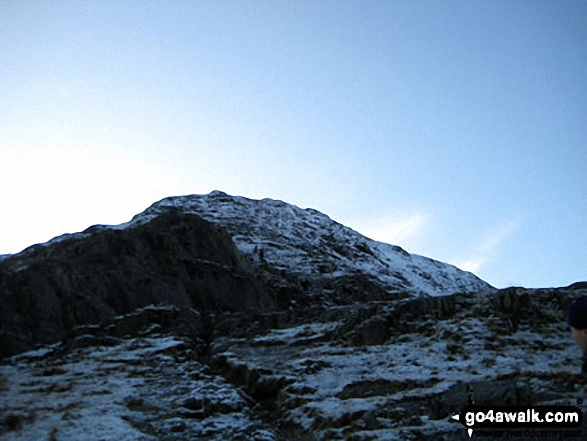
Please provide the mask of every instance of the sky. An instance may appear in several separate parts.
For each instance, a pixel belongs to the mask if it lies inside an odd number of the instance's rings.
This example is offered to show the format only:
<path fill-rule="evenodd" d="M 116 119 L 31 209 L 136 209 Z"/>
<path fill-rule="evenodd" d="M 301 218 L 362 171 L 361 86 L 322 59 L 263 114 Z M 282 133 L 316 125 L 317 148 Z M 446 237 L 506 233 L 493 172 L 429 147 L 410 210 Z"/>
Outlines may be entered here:
<path fill-rule="evenodd" d="M 496 287 L 512 286 L 539 287 L 564 286 L 587 278 L 587 3 L 582 0 L 351 1 L 257 0 L 131 1 L 0 0 L 0 254 L 16 252 L 64 233 L 83 230 L 93 224 L 121 224 L 165 196 L 208 193 L 214 189 L 251 198 L 272 198 L 320 211 L 367 236 L 469 270 Z"/>

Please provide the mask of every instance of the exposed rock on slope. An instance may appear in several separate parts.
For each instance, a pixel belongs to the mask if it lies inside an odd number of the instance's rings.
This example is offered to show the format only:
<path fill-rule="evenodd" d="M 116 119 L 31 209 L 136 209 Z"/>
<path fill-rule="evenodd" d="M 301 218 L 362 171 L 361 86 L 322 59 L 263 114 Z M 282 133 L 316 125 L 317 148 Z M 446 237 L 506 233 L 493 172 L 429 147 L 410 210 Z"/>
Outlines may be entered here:
<path fill-rule="evenodd" d="M 243 312 L 203 314 L 173 307 L 148 307 L 94 326 L 78 327 L 64 342 L 11 358 L 0 366 L 0 438 L 15 440 L 42 439 L 118 439 L 127 441 L 203 439 L 213 441 L 236 439 L 244 441 L 343 440 L 359 441 L 422 440 L 464 441 L 470 439 L 462 425 L 449 418 L 467 403 L 467 389 L 472 390 L 477 403 L 492 405 L 579 405 L 587 392 L 587 382 L 579 376 L 580 352 L 569 335 L 564 319 L 568 303 L 587 290 L 559 289 L 530 290 L 515 288 L 496 292 L 446 296 L 443 300 L 410 297 L 402 300 L 252 314 Z M 537 439 L 526 430 L 497 434 L 476 429 L 475 437 L 492 440 L 510 437 L 526 441 Z M 388 334 L 380 339 L 363 338 L 370 322 L 375 330 L 384 324 Z M 564 439 L 587 439 L 587 427 L 583 426 L 581 435 Z M 507 325 L 511 316 L 517 317 L 516 330 Z"/>
<path fill-rule="evenodd" d="M 305 303 L 318 301 L 322 304 L 345 304 L 366 300 L 387 299 L 407 294 L 416 295 L 444 295 L 459 292 L 472 292 L 491 289 L 489 285 L 472 274 L 450 265 L 417 255 L 411 255 L 399 247 L 372 240 L 312 209 L 302 209 L 293 205 L 270 199 L 256 200 L 228 195 L 218 191 L 205 195 L 195 195 L 166 198 L 154 204 L 142 213 L 134 217 L 130 225 L 139 224 L 168 211 L 179 210 L 186 213 L 193 213 L 225 228 L 241 251 L 259 264 L 273 289 L 282 293 L 279 297 L 283 306 L 288 306 L 287 299 Z"/>
<path fill-rule="evenodd" d="M 35 343 L 51 343 L 62 339 L 73 326 L 81 324 L 93 323 L 152 304 L 168 304 L 188 308 L 239 311 L 249 309 L 262 311 L 273 307 L 273 299 L 257 282 L 254 268 L 235 247 L 230 237 L 225 231 L 193 214 L 168 212 L 134 228 L 122 230 L 94 227 L 79 235 L 44 246 L 35 246 L 0 262 L 0 357 L 32 348 Z"/>

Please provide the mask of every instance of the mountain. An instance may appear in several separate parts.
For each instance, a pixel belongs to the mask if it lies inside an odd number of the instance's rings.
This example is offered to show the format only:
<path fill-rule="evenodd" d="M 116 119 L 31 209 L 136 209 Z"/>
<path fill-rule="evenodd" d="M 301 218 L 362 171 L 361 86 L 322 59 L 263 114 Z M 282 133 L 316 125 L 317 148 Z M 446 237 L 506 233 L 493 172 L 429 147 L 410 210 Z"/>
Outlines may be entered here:
<path fill-rule="evenodd" d="M 258 201 L 214 191 L 210 194 L 167 198 L 154 204 L 125 224 L 114 226 L 93 226 L 83 232 L 61 236 L 43 245 L 37 245 L 0 261 L 0 328 L 1 356 L 32 348 L 37 343 L 50 343 L 60 340 L 76 325 L 94 323 L 151 304 L 168 304 L 199 309 L 228 310 L 281 310 L 304 305 L 332 306 L 365 301 L 397 299 L 409 296 L 433 295 L 490 290 L 490 286 L 472 274 L 443 263 L 405 252 L 399 247 L 373 241 L 311 209 L 302 209 L 283 202 L 266 199 Z"/>
<path fill-rule="evenodd" d="M 462 271 L 453 266 L 424 257 L 407 253 L 399 247 L 372 240 L 312 209 L 302 209 L 290 204 L 270 199 L 257 200 L 231 196 L 219 191 L 208 194 L 166 198 L 154 204 L 142 213 L 134 217 L 129 226 L 142 223 L 165 212 L 178 210 L 184 213 L 193 213 L 226 229 L 241 252 L 256 261 L 262 252 L 263 259 L 274 272 L 284 272 L 304 283 L 305 296 L 318 297 L 329 303 L 336 302 L 346 279 L 355 284 L 355 275 L 365 284 L 373 283 L 382 287 L 385 292 L 382 297 L 388 299 L 390 295 L 402 293 L 436 295 L 492 289 L 489 285 L 470 273 Z"/>
<path fill-rule="evenodd" d="M 461 410 L 472 393 L 477 402 L 492 405 L 583 405 L 587 384 L 580 374 L 581 356 L 565 325 L 566 308 L 574 298 L 587 294 L 585 282 L 562 288 L 497 290 L 468 272 L 365 237 L 318 212 L 267 199 L 255 200 L 216 193 L 165 198 L 120 226 L 97 225 L 79 233 L 65 235 L 0 260 L 0 408 L 0 439 L 15 440 L 228 440 L 469 440 L 466 429 L 450 417 Z M 474 430 L 486 439 L 501 439 L 507 435 Z M 535 439 L 532 434 L 517 432 L 517 439 Z M 570 434 L 576 439 L 586 439 L 587 431 Z"/>

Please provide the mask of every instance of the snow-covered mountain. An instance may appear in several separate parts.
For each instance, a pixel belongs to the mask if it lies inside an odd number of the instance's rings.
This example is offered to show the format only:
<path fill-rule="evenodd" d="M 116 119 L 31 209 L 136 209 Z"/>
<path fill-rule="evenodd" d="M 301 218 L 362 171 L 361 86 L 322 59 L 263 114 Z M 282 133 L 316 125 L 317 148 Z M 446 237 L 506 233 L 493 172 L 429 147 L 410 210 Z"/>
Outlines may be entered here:
<path fill-rule="evenodd" d="M 324 280 L 333 280 L 354 274 L 360 274 L 381 283 L 388 294 L 425 294 L 433 296 L 492 289 L 488 284 L 469 272 L 463 271 L 451 265 L 418 255 L 410 254 L 399 247 L 370 239 L 314 209 L 303 209 L 281 201 L 269 199 L 255 200 L 226 194 L 220 191 L 215 191 L 207 195 L 194 195 L 164 198 L 133 218 L 131 222 L 113 228 L 125 228 L 144 223 L 165 212 L 178 210 L 185 213 L 192 213 L 227 229 L 240 251 L 255 261 L 264 261 L 274 269 L 296 276 L 308 283 L 320 281 L 320 291 L 335 291 L 335 286 L 329 287 L 324 285 Z"/>
<path fill-rule="evenodd" d="M 238 249 L 252 261 L 261 264 L 273 274 L 287 274 L 290 283 L 293 276 L 311 298 L 319 297 L 325 301 L 332 301 L 341 289 L 340 281 L 344 279 L 358 289 L 362 285 L 378 285 L 378 291 L 383 291 L 389 295 L 428 295 L 432 296 L 492 290 L 491 286 L 470 272 L 461 270 L 452 265 L 407 252 L 401 247 L 373 240 L 333 220 L 329 216 L 311 208 L 305 209 L 277 200 L 269 199 L 255 200 L 240 196 L 232 196 L 220 191 L 214 191 L 206 195 L 193 195 L 169 197 L 155 203 L 128 222 L 118 225 L 94 225 L 83 232 L 63 234 L 42 245 L 47 246 L 69 240 L 83 238 L 105 229 L 124 230 L 145 224 L 164 213 L 177 212 L 196 215 L 225 229 L 229 233 Z M 29 248 L 18 254 L 26 255 Z"/>
<path fill-rule="evenodd" d="M 99 225 L 34 246 L 0 260 L 0 440 L 70 440 L 181 441 L 189 439 L 261 441 L 392 440 L 462 440 L 470 438 L 463 426 L 450 418 L 466 404 L 470 390 L 478 402 L 493 406 L 584 405 L 586 387 L 580 372 L 581 353 L 564 323 L 568 304 L 587 293 L 585 281 L 557 289 L 493 288 L 473 275 L 443 263 L 411 254 L 396 246 L 373 241 L 317 212 L 270 199 L 256 200 L 216 193 L 162 199 L 123 225 Z M 490 440 L 511 437 L 530 441 L 525 431 L 497 433 L 475 429 L 475 434 Z M 574 439 L 586 439 L 585 420 Z"/>
<path fill-rule="evenodd" d="M 36 245 L 0 260 L 0 356 L 21 352 L 37 344 L 59 341 L 76 325 L 94 323 L 153 303 L 218 311 L 279 310 L 301 307 L 320 307 L 402 299 L 409 297 L 431 297 L 494 291 L 492 287 L 472 274 L 450 265 L 409 253 L 397 246 L 374 241 L 316 211 L 269 199 L 255 200 L 215 191 L 207 195 L 195 195 L 166 198 L 154 204 L 127 223 L 111 226 L 95 225 L 82 232 L 62 235 L 40 245 Z"/>

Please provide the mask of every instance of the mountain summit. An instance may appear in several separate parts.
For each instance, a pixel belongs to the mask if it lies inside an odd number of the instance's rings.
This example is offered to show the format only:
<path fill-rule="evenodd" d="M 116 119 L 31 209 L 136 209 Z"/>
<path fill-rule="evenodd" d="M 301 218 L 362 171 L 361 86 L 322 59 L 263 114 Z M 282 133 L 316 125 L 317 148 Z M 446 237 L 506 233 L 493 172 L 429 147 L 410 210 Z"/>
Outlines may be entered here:
<path fill-rule="evenodd" d="M 275 271 L 283 272 L 300 280 L 310 293 L 316 295 L 320 293 L 325 301 L 336 302 L 341 280 L 357 278 L 364 284 L 377 285 L 384 291 L 387 298 L 395 294 L 429 295 L 433 296 L 477 291 L 491 289 L 489 285 L 471 273 L 460 270 L 454 266 L 421 256 L 410 254 L 399 247 L 370 239 L 313 209 L 303 209 L 281 201 L 269 199 L 256 200 L 228 195 L 220 191 L 214 191 L 207 195 L 193 195 L 166 198 L 154 204 L 142 213 L 135 216 L 128 226 L 140 224 L 169 211 L 178 211 L 197 215 L 226 229 L 240 251 L 254 261 L 264 263 Z"/>

